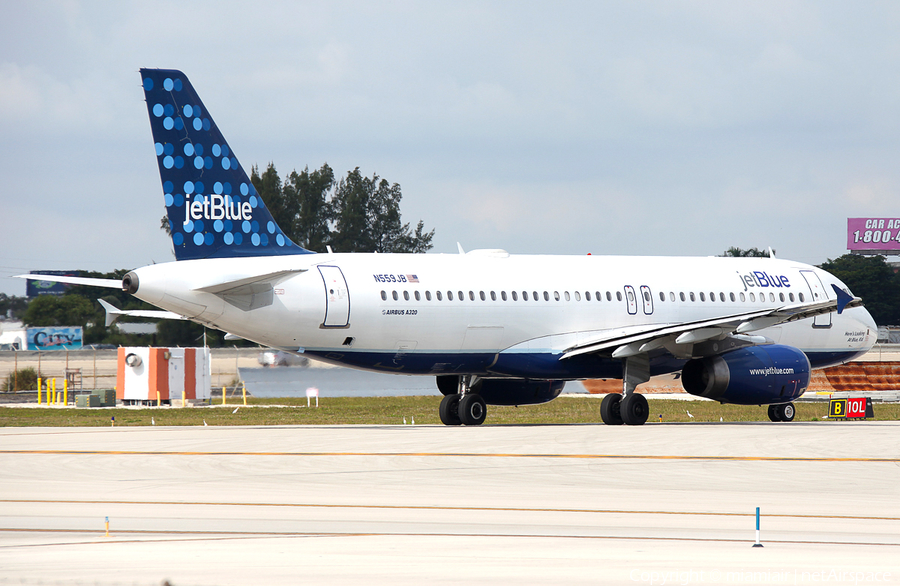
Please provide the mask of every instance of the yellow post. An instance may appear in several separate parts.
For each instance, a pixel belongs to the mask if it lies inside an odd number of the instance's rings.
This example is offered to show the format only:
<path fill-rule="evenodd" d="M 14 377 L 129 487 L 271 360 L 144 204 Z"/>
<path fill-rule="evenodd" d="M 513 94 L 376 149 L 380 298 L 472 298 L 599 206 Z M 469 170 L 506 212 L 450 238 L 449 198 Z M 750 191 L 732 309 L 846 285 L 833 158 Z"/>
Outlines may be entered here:
<path fill-rule="evenodd" d="M 68 379 L 67 377 L 64 381 L 63 400 L 63 404 L 67 406 L 68 404 Z"/>
<path fill-rule="evenodd" d="M 242 383 L 243 388 L 242 391 L 243 399 L 243 403 L 246 407 L 247 403 L 246 388 L 245 384 Z"/>
<path fill-rule="evenodd" d="M 57 401 L 57 392 L 56 383 L 56 379 L 55 376 L 52 380 L 53 392 L 53 404 L 55 405 Z"/>
<path fill-rule="evenodd" d="M 38 393 L 38 405 L 42 405 L 42 379 L 38 377 L 37 381 Z"/>
<path fill-rule="evenodd" d="M 182 407 L 183 409 L 186 405 L 186 391 L 182 390 Z"/>
<path fill-rule="evenodd" d="M 159 390 L 157 390 L 157 406 L 160 407 L 161 405 L 161 394 Z"/>
<path fill-rule="evenodd" d="M 226 403 L 226 387 L 223 386 L 222 391 L 222 404 L 225 405 Z"/>

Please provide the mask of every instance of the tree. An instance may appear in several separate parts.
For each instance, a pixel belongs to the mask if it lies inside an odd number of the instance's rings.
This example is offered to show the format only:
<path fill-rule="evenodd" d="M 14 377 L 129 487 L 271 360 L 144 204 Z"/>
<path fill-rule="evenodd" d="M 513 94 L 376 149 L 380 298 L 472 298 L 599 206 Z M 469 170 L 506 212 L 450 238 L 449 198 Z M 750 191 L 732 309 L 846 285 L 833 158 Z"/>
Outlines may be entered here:
<path fill-rule="evenodd" d="M 402 196 L 399 184 L 391 184 L 374 173 L 371 179 L 362 175 L 357 167 L 338 183 L 334 191 L 331 202 L 334 227 L 331 237 L 332 245 L 336 250 L 343 252 L 424 252 L 431 248 L 434 231 L 426 233 L 421 221 L 415 233 L 410 233 L 409 223 L 402 224 L 399 206 Z"/>
<path fill-rule="evenodd" d="M 313 251 L 322 252 L 330 241 L 330 207 L 327 196 L 334 186 L 334 172 L 326 162 L 321 168 L 310 173 L 307 166 L 300 174 L 293 170 L 283 184 L 284 197 L 295 205 L 295 211 L 290 228 L 291 239 L 300 246 Z M 284 230 L 289 226 L 282 226 Z"/>
<path fill-rule="evenodd" d="M 900 278 L 886 262 L 884 256 L 867 256 L 846 254 L 835 259 L 829 259 L 819 267 L 829 272 L 845 283 L 855 295 L 861 297 L 866 307 L 878 325 L 900 324 Z"/>
<path fill-rule="evenodd" d="M 720 256 L 727 257 L 762 257 L 766 258 L 770 257 L 768 250 L 762 251 L 755 247 L 745 250 L 738 247 L 730 247 Z"/>

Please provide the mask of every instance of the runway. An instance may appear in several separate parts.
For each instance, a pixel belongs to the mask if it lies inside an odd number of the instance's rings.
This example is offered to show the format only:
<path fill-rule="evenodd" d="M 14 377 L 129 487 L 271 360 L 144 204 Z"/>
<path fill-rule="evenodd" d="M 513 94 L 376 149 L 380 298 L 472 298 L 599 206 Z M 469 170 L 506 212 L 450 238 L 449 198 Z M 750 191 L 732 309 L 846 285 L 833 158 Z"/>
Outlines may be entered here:
<path fill-rule="evenodd" d="M 900 422 L 796 422 L 792 424 L 650 424 L 640 427 L 610 427 L 601 425 L 444 427 L 440 426 L 206 427 L 0 429 L 0 584 L 159 584 L 165 579 L 175 586 L 220 584 L 375 583 L 659 584 L 804 583 L 856 584 L 900 581 L 900 453 L 897 442 Z M 756 506 L 761 507 L 761 548 L 754 548 Z"/>

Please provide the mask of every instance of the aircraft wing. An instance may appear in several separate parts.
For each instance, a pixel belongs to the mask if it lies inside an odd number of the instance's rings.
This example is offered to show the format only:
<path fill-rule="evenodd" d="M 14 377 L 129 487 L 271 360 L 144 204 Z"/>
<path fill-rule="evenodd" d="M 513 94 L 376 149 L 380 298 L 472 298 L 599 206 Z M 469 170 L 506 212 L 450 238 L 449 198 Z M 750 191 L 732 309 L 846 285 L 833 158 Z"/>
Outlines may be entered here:
<path fill-rule="evenodd" d="M 621 330 L 604 333 L 596 339 L 583 342 L 566 349 L 561 359 L 592 353 L 611 352 L 612 358 L 625 358 L 660 348 L 672 343 L 679 345 L 693 344 L 731 335 L 751 344 L 767 343 L 767 339 L 761 336 L 747 336 L 753 332 L 775 326 L 832 312 L 842 313 L 845 308 L 863 305 L 860 298 L 852 297 L 832 284 L 838 298 L 825 301 L 786 305 L 778 308 L 746 312 L 710 319 L 672 324 L 662 324 L 652 329 L 634 333 L 625 333 Z"/>
<path fill-rule="evenodd" d="M 66 283 L 69 284 L 111 288 L 123 290 L 122 281 L 115 279 L 106 279 L 66 276 L 60 275 L 27 274 L 22 275 L 16 275 L 15 278 L 22 278 L 32 280 L 37 280 Z"/>

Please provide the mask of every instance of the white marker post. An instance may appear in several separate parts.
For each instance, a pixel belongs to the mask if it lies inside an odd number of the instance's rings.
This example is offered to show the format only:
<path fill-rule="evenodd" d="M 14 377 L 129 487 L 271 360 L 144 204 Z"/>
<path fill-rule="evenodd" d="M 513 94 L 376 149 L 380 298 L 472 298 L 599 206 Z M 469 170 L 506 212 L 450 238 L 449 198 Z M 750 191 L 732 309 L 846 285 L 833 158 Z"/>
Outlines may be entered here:
<path fill-rule="evenodd" d="M 309 387 L 306 391 L 307 402 L 307 406 L 310 407 L 310 398 L 315 396 L 316 400 L 316 406 L 318 409 L 318 404 L 319 390 L 314 387 Z"/>
<path fill-rule="evenodd" d="M 760 508 L 756 506 L 756 543 L 751 547 L 764 547 L 760 541 Z"/>

